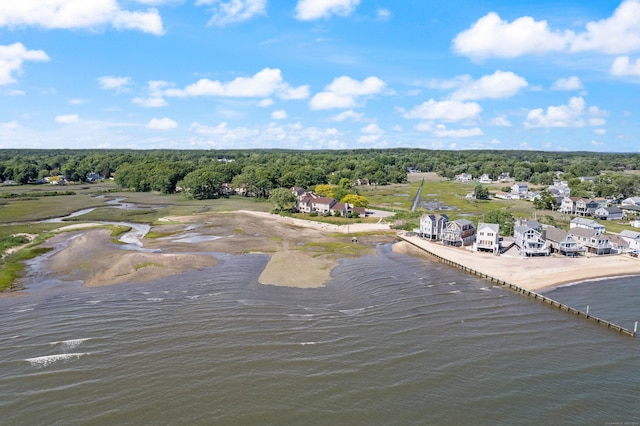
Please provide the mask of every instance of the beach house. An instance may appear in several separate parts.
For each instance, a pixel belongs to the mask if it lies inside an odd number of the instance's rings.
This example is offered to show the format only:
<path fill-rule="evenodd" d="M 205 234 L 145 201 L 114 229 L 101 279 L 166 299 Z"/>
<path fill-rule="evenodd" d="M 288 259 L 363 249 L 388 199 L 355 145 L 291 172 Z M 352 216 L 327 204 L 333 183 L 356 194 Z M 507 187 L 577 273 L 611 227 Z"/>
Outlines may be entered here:
<path fill-rule="evenodd" d="M 573 228 L 570 232 L 576 239 L 579 248 L 583 249 L 584 251 L 598 255 L 608 254 L 612 253 L 612 246 L 609 238 L 597 230 L 581 228 Z"/>
<path fill-rule="evenodd" d="M 514 199 L 526 199 L 528 194 L 529 190 L 528 184 L 524 183 L 516 183 L 511 186 L 511 198 Z"/>
<path fill-rule="evenodd" d="M 623 230 L 619 235 L 627 242 L 629 246 L 629 250 L 640 250 L 640 232 L 629 230 Z"/>
<path fill-rule="evenodd" d="M 551 226 L 545 226 L 543 229 L 542 236 L 546 241 L 549 249 L 551 253 L 557 253 L 566 256 L 576 256 L 580 251 L 576 239 L 572 234 L 558 228 Z"/>
<path fill-rule="evenodd" d="M 441 239 L 449 219 L 446 214 L 441 214 L 437 215 L 433 214 L 425 214 L 420 218 L 420 222 L 419 235 L 423 238 L 433 240 L 439 240 Z"/>
<path fill-rule="evenodd" d="M 474 251 L 483 251 L 490 252 L 497 255 L 500 251 L 499 224 L 489 223 L 484 223 L 480 222 L 478 225 L 476 235 L 476 239 L 473 245 Z"/>
<path fill-rule="evenodd" d="M 514 240 L 515 244 L 518 248 L 520 254 L 524 256 L 534 256 L 549 255 L 549 249 L 546 244 L 546 242 L 542 235 L 542 226 L 539 222 L 532 220 L 519 220 L 514 227 Z"/>
<path fill-rule="evenodd" d="M 605 226 L 600 224 L 594 220 L 578 217 L 571 220 L 570 225 L 570 229 L 581 228 L 590 230 L 594 230 L 600 232 L 605 232 Z"/>
<path fill-rule="evenodd" d="M 454 246 L 459 247 L 473 244 L 475 240 L 475 228 L 472 222 L 466 219 L 461 219 L 451 222 L 447 222 L 442 237 L 443 244 L 449 246 Z"/>
<path fill-rule="evenodd" d="M 631 197 L 624 199 L 621 203 L 621 205 L 626 206 L 640 206 L 640 197 Z"/>

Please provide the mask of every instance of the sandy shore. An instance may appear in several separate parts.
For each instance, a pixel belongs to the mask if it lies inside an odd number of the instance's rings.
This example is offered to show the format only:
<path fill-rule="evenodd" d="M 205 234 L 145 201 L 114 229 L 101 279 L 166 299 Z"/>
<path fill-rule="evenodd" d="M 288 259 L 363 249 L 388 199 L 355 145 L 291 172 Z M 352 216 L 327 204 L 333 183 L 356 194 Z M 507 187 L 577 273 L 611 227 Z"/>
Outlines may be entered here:
<path fill-rule="evenodd" d="M 538 291 L 547 290 L 564 284 L 609 277 L 635 275 L 640 275 L 640 260 L 626 255 L 594 256 L 582 256 L 574 258 L 569 258 L 564 256 L 532 257 L 526 258 L 518 257 L 494 256 L 488 253 L 474 252 L 467 248 L 444 247 L 441 243 L 427 241 L 418 237 L 405 237 L 407 240 L 437 255 L 482 273 L 513 284 L 532 291 Z M 406 242 L 398 242 L 393 248 L 395 252 L 417 255 L 428 256 L 428 254 Z"/>
<path fill-rule="evenodd" d="M 262 284 L 308 288 L 322 286 L 331 279 L 331 273 L 339 258 L 352 256 L 353 254 L 330 250 L 333 245 L 351 246 L 352 233 L 371 233 L 358 235 L 357 251 L 358 255 L 375 253 L 376 244 L 394 241 L 395 233 L 389 231 L 389 224 L 351 224 L 347 227 L 308 221 L 259 212 L 241 211 L 234 212 L 163 218 L 151 230 L 158 238 L 141 238 L 142 247 L 145 251 L 126 250 L 111 240 L 110 231 L 98 228 L 101 224 L 93 223 L 68 225 L 57 229 L 61 233 L 43 244 L 58 250 L 46 260 L 45 269 L 57 278 L 65 280 L 82 280 L 85 286 L 96 286 L 122 283 L 152 281 L 191 270 L 217 266 L 218 262 L 215 253 L 243 254 L 254 253 L 270 254 L 271 258 L 258 280 Z M 28 284 L 28 276 L 23 283 Z"/>

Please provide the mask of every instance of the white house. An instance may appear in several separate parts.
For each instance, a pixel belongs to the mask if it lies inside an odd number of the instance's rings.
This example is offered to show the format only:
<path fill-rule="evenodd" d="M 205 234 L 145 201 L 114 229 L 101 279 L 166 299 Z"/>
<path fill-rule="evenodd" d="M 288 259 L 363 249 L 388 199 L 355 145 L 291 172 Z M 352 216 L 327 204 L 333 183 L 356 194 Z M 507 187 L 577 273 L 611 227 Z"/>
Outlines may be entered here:
<path fill-rule="evenodd" d="M 457 175 L 453 178 L 456 180 L 462 182 L 471 182 L 473 179 L 472 175 L 467 173 L 463 173 L 458 175 Z"/>
<path fill-rule="evenodd" d="M 640 220 L 635 220 L 631 222 L 630 221 L 630 225 L 635 228 L 640 228 Z"/>
<path fill-rule="evenodd" d="M 629 250 L 640 250 L 640 232 L 628 230 L 623 230 L 620 235 L 629 245 Z"/>
<path fill-rule="evenodd" d="M 517 225 L 514 228 L 514 241 L 519 250 L 520 254 L 525 256 L 548 255 L 549 253 L 549 249 L 546 244 L 546 242 L 542 235 L 542 225 L 536 221 L 519 221 Z"/>
<path fill-rule="evenodd" d="M 500 251 L 499 232 L 499 224 L 484 223 L 480 222 L 477 229 L 476 236 L 476 240 L 473 246 L 474 251 L 487 251 L 497 255 Z"/>
<path fill-rule="evenodd" d="M 590 253 L 599 255 L 612 253 L 613 249 L 609 238 L 597 230 L 581 228 L 573 228 L 570 232 L 576 239 L 579 248 L 581 248 Z"/>
<path fill-rule="evenodd" d="M 640 197 L 631 197 L 624 199 L 621 203 L 621 205 L 626 206 L 640 206 Z"/>
<path fill-rule="evenodd" d="M 478 180 L 479 183 L 490 184 L 492 183 L 492 181 L 488 174 L 482 174 Z"/>
<path fill-rule="evenodd" d="M 528 184 L 520 183 L 515 183 L 511 188 L 511 192 L 513 200 L 514 199 L 522 199 L 526 198 L 529 191 L 529 189 Z"/>
<path fill-rule="evenodd" d="M 592 230 L 597 231 L 601 233 L 605 232 L 605 226 L 600 224 L 593 220 L 579 217 L 575 217 L 577 218 L 572 219 L 570 223 L 570 229 L 580 228 Z"/>

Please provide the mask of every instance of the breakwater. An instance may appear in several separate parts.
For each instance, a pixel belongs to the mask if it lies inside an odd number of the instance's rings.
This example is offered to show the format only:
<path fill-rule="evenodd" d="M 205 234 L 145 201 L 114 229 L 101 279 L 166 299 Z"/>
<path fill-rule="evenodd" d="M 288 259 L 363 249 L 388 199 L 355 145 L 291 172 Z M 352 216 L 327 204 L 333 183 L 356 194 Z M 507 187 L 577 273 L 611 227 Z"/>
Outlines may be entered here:
<path fill-rule="evenodd" d="M 480 277 L 488 280 L 493 283 L 510 289 L 516 292 L 524 295 L 579 317 L 590 320 L 617 332 L 633 337 L 637 336 L 637 330 L 632 331 L 621 326 L 595 316 L 589 315 L 588 311 L 584 312 L 533 291 L 525 289 L 517 285 L 510 283 L 451 260 L 436 253 L 421 245 L 419 245 L 399 234 L 398 238 L 421 250 L 445 264 L 459 269 L 463 271 Z"/>

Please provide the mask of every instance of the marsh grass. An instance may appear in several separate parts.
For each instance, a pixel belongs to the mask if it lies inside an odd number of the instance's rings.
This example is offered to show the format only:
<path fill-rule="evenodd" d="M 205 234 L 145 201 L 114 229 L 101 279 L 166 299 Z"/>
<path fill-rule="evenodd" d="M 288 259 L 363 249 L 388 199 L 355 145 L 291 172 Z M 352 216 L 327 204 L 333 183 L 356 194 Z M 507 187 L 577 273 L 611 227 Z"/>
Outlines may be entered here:
<path fill-rule="evenodd" d="M 161 264 L 153 262 L 144 262 L 146 263 L 136 264 L 134 267 L 136 271 L 148 267 L 164 267 Z"/>

